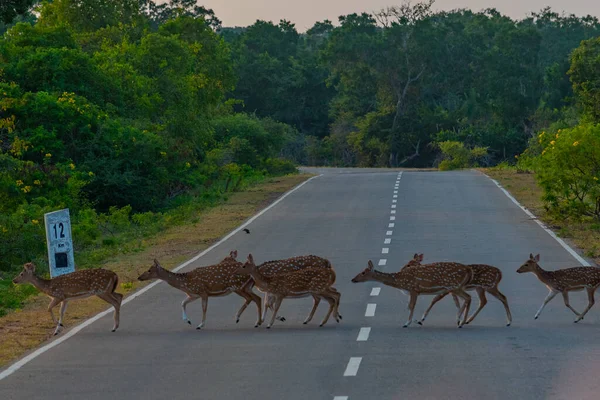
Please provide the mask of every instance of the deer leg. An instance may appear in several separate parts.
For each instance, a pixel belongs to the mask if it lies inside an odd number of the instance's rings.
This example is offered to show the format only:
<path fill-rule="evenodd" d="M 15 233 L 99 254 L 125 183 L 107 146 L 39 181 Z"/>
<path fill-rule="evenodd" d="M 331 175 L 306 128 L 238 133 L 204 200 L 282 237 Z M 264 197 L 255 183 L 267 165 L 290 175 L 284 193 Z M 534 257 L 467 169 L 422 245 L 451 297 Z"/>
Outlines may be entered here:
<path fill-rule="evenodd" d="M 236 323 L 239 323 L 240 317 L 243 312 L 252 301 L 252 298 L 246 293 L 241 290 L 237 291 L 234 292 L 245 299 L 244 303 L 238 311 L 236 315 Z"/>
<path fill-rule="evenodd" d="M 328 302 L 330 306 L 327 313 L 322 321 L 319 326 L 321 327 L 324 326 L 329 319 L 333 311 L 335 310 L 336 300 L 333 296 L 329 295 L 323 295 L 323 298 Z"/>
<path fill-rule="evenodd" d="M 471 303 L 471 296 L 462 289 L 457 289 L 459 290 L 454 290 L 453 293 L 462 298 L 466 301 L 465 302 L 463 306 L 465 308 L 463 322 L 459 323 L 458 327 L 461 328 L 466 322 L 469 311 L 469 310 Z"/>
<path fill-rule="evenodd" d="M 281 305 L 283 298 L 284 297 L 276 296 L 278 297 L 272 296 L 274 298 L 273 313 L 270 321 L 266 328 L 269 329 L 271 328 L 276 318 L 277 313 Z"/>
<path fill-rule="evenodd" d="M 181 304 L 182 310 L 182 318 L 184 322 L 186 322 L 191 325 L 191 322 L 188 317 L 186 311 L 186 305 L 198 299 L 200 297 L 195 297 L 188 294 L 187 293 L 187 297 L 183 300 Z"/>
<path fill-rule="evenodd" d="M 586 289 L 588 296 L 588 305 L 584 311 L 574 322 L 576 323 L 583 319 L 584 317 L 587 313 L 592 307 L 595 303 L 594 295 L 596 288 L 586 288 Z"/>
<path fill-rule="evenodd" d="M 411 324 L 414 313 L 414 309 L 417 301 L 418 294 L 411 292 L 410 294 L 409 307 L 408 305 L 409 311 L 409 315 L 408 319 L 404 325 L 402 327 L 406 328 Z"/>
<path fill-rule="evenodd" d="M 261 302 L 261 298 L 253 292 L 251 286 L 247 293 L 250 297 L 255 303 L 257 306 L 257 312 L 258 318 L 255 324 L 255 328 L 263 324 L 263 320 L 261 317 L 261 310 L 262 306 Z"/>
<path fill-rule="evenodd" d="M 460 322 L 460 317 L 464 308 L 464 304 L 462 307 L 461 305 L 458 296 L 457 296 L 454 294 L 452 294 L 452 297 L 456 307 L 457 307 L 457 324 L 461 323 Z"/>
<path fill-rule="evenodd" d="M 115 310 L 114 313 L 114 323 L 113 327 L 112 332 L 114 332 L 118 329 L 119 325 L 120 317 L 120 310 L 122 295 L 120 300 L 118 296 L 112 296 L 117 293 L 108 294 L 104 294 L 98 294 L 97 296 L 103 300 L 107 302 L 113 306 Z"/>
<path fill-rule="evenodd" d="M 321 298 L 315 295 L 313 295 L 313 306 L 311 311 L 304 321 L 303 320 L 303 324 L 305 324 L 309 323 L 312 319 L 321 300 Z"/>
<path fill-rule="evenodd" d="M 55 317 L 53 312 L 53 308 L 60 303 L 63 301 L 56 298 L 52 298 L 51 301 L 48 306 L 48 310 L 52 318 L 53 323 L 57 325 L 57 321 Z"/>
<path fill-rule="evenodd" d="M 534 317 L 534 319 L 538 319 L 542 311 L 545 307 L 547 303 L 551 301 L 558 293 L 558 292 L 551 290 L 548 294 L 544 301 L 542 305 L 536 313 Z"/>
<path fill-rule="evenodd" d="M 512 316 L 508 304 L 506 296 L 505 296 L 499 291 L 497 287 L 493 288 L 486 291 L 490 294 L 495 297 L 500 301 L 502 302 L 506 311 L 507 317 L 507 326 L 510 326 L 512 322 Z"/>
<path fill-rule="evenodd" d="M 479 304 L 478 308 L 473 315 L 466 320 L 466 324 L 468 324 L 473 321 L 480 311 L 484 308 L 487 303 L 487 299 L 485 294 L 485 290 L 479 287 L 475 289 L 477 293 L 479 298 Z"/>
<path fill-rule="evenodd" d="M 567 289 L 566 291 L 565 289 L 562 293 L 565 305 L 568 308 L 576 314 L 578 318 L 582 316 L 581 315 L 581 314 L 574 309 L 569 303 L 569 297 Z M 578 321 L 580 319 L 576 320 Z"/>
<path fill-rule="evenodd" d="M 336 307 L 334 312 L 334 316 L 335 316 L 337 322 L 339 323 L 342 318 L 341 314 L 339 314 L 339 304 L 341 297 L 341 293 L 334 288 L 334 287 L 330 287 L 332 288 L 329 288 L 331 292 L 337 294 L 333 296 L 336 300 Z"/>
<path fill-rule="evenodd" d="M 61 328 L 62 327 L 63 327 L 62 321 L 67 307 L 67 303 L 68 301 L 66 299 L 62 301 L 60 310 L 60 314 L 59 318 L 55 331 L 53 335 L 56 336 L 59 332 Z"/>
<path fill-rule="evenodd" d="M 420 326 L 425 320 L 430 311 L 436 303 L 443 299 L 448 293 L 448 292 L 437 295 L 433 300 L 427 309 L 424 313 L 420 321 L 416 321 Z"/>
<path fill-rule="evenodd" d="M 335 318 L 337 323 L 339 323 L 342 318 L 342 317 L 339 313 L 339 305 L 341 298 L 341 293 L 339 292 L 334 288 L 330 288 L 331 298 L 332 296 L 335 301 L 334 318 Z"/>
<path fill-rule="evenodd" d="M 201 298 L 202 298 L 202 308 L 203 314 L 201 323 L 195 328 L 197 329 L 201 329 L 204 327 L 206 319 L 206 315 L 208 302 L 208 295 L 204 294 Z"/>
<path fill-rule="evenodd" d="M 268 299 L 270 298 L 270 297 L 268 293 L 265 293 L 265 304 L 267 308 L 271 309 L 272 312 L 273 310 L 273 306 L 274 302 Z M 278 320 L 282 322 L 286 322 L 286 318 L 282 316 L 277 315 L 276 318 Z M 267 319 L 266 318 L 266 310 L 265 308 L 265 313 L 263 316 L 263 320 Z"/>

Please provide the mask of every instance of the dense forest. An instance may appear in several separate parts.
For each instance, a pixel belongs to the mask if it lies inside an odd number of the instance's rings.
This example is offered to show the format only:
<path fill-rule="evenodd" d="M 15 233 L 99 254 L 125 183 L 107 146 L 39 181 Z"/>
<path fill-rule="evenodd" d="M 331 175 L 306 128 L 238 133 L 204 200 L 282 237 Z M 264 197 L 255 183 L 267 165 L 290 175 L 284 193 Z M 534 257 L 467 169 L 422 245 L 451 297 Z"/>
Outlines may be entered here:
<path fill-rule="evenodd" d="M 600 149 L 600 54 L 600 23 L 597 18 L 558 14 L 548 8 L 516 21 L 492 9 L 479 12 L 467 10 L 433 11 L 433 1 L 390 7 L 379 12 L 340 16 L 337 24 L 324 20 L 302 33 L 289 21 L 258 21 L 249 27 L 224 27 L 215 13 L 191 0 L 172 0 L 162 5 L 149 0 L 5 0 L 0 9 L 0 272 L 11 272 L 25 261 L 45 259 L 43 213 L 65 207 L 70 208 L 80 267 L 89 266 L 107 256 L 103 250 L 128 239 L 157 232 L 187 212 L 220 201 L 228 193 L 266 176 L 295 172 L 295 165 L 464 168 L 473 165 L 490 166 L 507 163 L 537 172 L 547 191 L 547 200 L 558 212 L 600 216 L 600 191 L 597 184 L 600 165 L 593 148 Z M 568 172 L 573 159 L 584 159 L 579 167 L 587 183 L 572 189 L 579 172 Z M 14 306 L 22 296 L 0 297 L 0 309 Z"/>

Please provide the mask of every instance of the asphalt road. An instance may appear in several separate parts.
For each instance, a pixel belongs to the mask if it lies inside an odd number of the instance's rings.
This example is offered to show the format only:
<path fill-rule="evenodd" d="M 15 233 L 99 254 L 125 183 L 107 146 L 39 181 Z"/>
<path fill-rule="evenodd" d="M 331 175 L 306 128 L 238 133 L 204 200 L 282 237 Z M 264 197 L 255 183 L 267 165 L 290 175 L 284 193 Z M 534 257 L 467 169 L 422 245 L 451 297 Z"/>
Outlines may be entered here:
<path fill-rule="evenodd" d="M 404 172 L 399 184 L 395 214 L 390 214 L 397 171 L 322 169 L 324 175 L 308 183 L 250 224 L 251 234 L 238 233 L 190 266 L 194 267 L 214 263 L 236 248 L 243 259 L 251 251 L 257 262 L 311 253 L 329 258 L 337 270 L 337 289 L 343 294 L 340 307 L 343 323 L 317 327 L 326 307 L 322 305 L 310 326 L 300 324 L 312 306 L 310 299 L 285 300 L 280 311 L 289 320 L 276 323 L 272 329 L 254 328 L 255 307 L 249 307 L 238 325 L 233 319 L 242 299 L 234 295 L 209 300 L 207 326 L 200 332 L 182 322 L 180 313 L 182 293 L 162 283 L 123 307 L 119 331 L 111 333 L 112 313 L 42 355 L 0 382 L 0 399 L 194 399 L 327 400 L 392 399 L 597 399 L 600 393 L 600 305 L 591 310 L 583 323 L 573 324 L 574 316 L 557 296 L 536 322 L 532 318 L 548 291 L 531 274 L 520 275 L 515 272 L 531 252 L 542 253 L 542 266 L 548 269 L 579 265 L 574 258 L 505 196 L 488 178 L 476 172 Z M 505 274 L 499 289 L 507 296 L 513 315 L 513 326 L 505 327 L 504 307 L 493 297 L 472 325 L 456 329 L 454 304 L 449 298 L 437 304 L 423 327 L 415 325 L 403 330 L 408 299 L 397 290 L 383 286 L 378 296 L 370 296 L 376 283 L 353 284 L 349 280 L 365 267 L 368 260 L 386 260 L 385 271 L 396 271 L 416 252 L 424 253 L 426 262 L 446 260 L 497 265 Z M 187 306 L 192 323 L 200 323 L 201 301 Z M 585 294 L 571 295 L 574 307 L 583 310 Z M 420 316 L 432 297 L 423 297 L 418 300 L 416 316 Z M 371 328 L 366 341 L 357 341 L 361 328 Z M 364 316 L 368 304 L 377 304 L 373 317 Z M 360 358 L 358 369 L 348 368 L 350 358 Z"/>

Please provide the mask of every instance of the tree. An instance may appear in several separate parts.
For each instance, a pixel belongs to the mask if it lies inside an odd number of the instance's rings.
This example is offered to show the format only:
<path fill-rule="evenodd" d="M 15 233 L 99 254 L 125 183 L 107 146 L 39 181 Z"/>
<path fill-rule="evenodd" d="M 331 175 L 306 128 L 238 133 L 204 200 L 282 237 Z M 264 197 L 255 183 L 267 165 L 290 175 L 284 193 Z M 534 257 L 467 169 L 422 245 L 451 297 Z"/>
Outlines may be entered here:
<path fill-rule="evenodd" d="M 0 22 L 3 22 L 5 24 L 10 24 L 17 16 L 25 14 L 30 10 L 32 6 L 38 2 L 38 0 L 3 0 L 0 4 Z"/>
<path fill-rule="evenodd" d="M 600 122 L 600 37 L 582 42 L 580 47 L 575 50 L 571 57 L 571 66 L 569 73 L 573 88 L 578 100 L 582 105 L 586 113 L 593 121 Z"/>

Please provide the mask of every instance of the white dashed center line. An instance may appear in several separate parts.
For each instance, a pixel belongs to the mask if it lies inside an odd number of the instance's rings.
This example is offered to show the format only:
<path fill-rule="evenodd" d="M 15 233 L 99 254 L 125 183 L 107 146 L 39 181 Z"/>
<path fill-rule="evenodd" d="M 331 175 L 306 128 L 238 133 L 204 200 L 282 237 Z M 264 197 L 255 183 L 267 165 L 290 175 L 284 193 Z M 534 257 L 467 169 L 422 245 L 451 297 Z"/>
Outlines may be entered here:
<path fill-rule="evenodd" d="M 370 327 L 362 327 L 359 332 L 357 339 L 357 341 L 366 341 L 368 340 L 371 329 Z"/>
<path fill-rule="evenodd" d="M 351 357 L 344 373 L 344 376 L 356 376 L 361 362 L 362 361 L 362 357 Z"/>
<path fill-rule="evenodd" d="M 387 238 L 384 240 L 384 244 L 390 244 L 391 242 L 391 238 Z"/>
<path fill-rule="evenodd" d="M 374 317 L 376 309 L 377 304 L 373 303 L 369 303 L 366 308 L 365 315 L 365 317 Z"/>
<path fill-rule="evenodd" d="M 391 214 L 396 214 L 396 210 L 391 210 Z"/>
<path fill-rule="evenodd" d="M 396 204 L 392 204 L 391 208 L 394 209 L 396 208 Z"/>
<path fill-rule="evenodd" d="M 348 400 L 349 397 L 347 396 L 336 396 L 332 399 L 335 400 Z"/>
<path fill-rule="evenodd" d="M 388 227 L 391 228 L 392 228 L 396 225 L 393 223 L 389 223 Z"/>
<path fill-rule="evenodd" d="M 391 201 L 394 203 L 397 203 L 397 200 L 395 199 Z"/>
<path fill-rule="evenodd" d="M 393 231 L 386 231 L 386 235 L 389 236 L 391 236 L 393 233 Z"/>
<path fill-rule="evenodd" d="M 395 199 L 399 196 L 396 194 L 394 194 L 393 197 Z"/>
<path fill-rule="evenodd" d="M 389 252 L 389 248 L 382 248 L 382 254 L 388 254 Z"/>
<path fill-rule="evenodd" d="M 395 216 L 390 216 L 390 221 L 393 221 L 397 218 Z"/>
<path fill-rule="evenodd" d="M 385 266 L 387 262 L 387 260 L 385 259 L 380 259 L 378 263 L 379 266 Z"/>
<path fill-rule="evenodd" d="M 379 287 L 375 287 L 373 288 L 372 289 L 372 290 L 370 294 L 370 296 L 378 296 L 380 294 L 381 288 Z"/>

